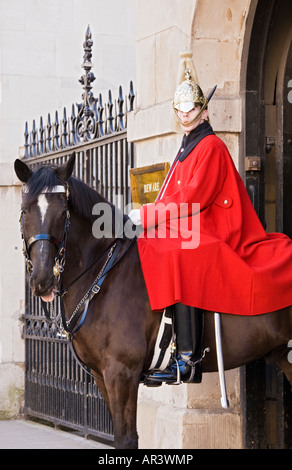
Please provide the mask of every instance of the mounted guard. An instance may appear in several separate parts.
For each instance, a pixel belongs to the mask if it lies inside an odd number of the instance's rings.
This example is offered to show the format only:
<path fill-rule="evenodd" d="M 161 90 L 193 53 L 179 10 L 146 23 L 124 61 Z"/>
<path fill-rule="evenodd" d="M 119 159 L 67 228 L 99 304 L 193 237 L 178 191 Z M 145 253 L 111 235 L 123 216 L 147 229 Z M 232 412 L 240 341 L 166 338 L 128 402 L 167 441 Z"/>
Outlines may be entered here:
<path fill-rule="evenodd" d="M 206 310 L 239 315 L 257 315 L 287 307 L 292 304 L 292 242 L 287 236 L 277 233 L 266 233 L 252 205 L 246 189 L 224 142 L 215 135 L 208 118 L 208 104 L 216 87 L 205 97 L 199 85 L 191 58 L 192 54 L 187 51 L 181 55 L 179 74 L 183 71 L 185 75 L 174 94 L 173 109 L 184 132 L 181 145 L 155 203 L 145 205 L 139 210 L 133 210 L 130 216 L 135 224 L 142 224 L 144 230 L 138 239 L 138 248 L 152 310 L 171 309 L 173 313 L 177 345 L 177 357 L 165 371 L 154 371 L 149 377 L 149 383 L 161 382 L 176 383 L 179 366 L 181 380 L 185 382 L 201 382 L 201 344 L 203 321 L 202 311 Z M 186 240 L 194 240 L 197 236 L 198 244 L 186 246 Z M 182 222 L 188 229 L 189 239 L 181 228 Z M 179 228 L 175 237 L 173 227 Z M 164 224 L 164 231 L 159 230 Z M 196 205 L 200 206 L 199 212 Z"/>

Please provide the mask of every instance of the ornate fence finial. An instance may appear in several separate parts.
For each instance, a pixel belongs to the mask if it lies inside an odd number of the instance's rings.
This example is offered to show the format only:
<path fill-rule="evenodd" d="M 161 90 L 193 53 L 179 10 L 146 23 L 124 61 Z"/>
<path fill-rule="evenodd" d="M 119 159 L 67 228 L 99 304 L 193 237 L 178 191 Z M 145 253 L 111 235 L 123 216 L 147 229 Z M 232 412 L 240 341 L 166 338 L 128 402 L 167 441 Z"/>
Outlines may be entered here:
<path fill-rule="evenodd" d="M 65 107 L 63 113 L 63 118 L 59 122 L 58 112 L 55 113 L 55 121 L 51 123 L 51 116 L 49 112 L 46 125 L 41 116 L 39 129 L 37 128 L 34 119 L 32 128 L 29 132 L 28 123 L 25 124 L 24 143 L 26 158 L 36 158 L 41 155 L 59 151 L 65 149 L 80 145 L 91 140 L 105 137 L 118 132 L 123 132 L 127 127 L 127 113 L 134 110 L 134 105 L 135 95 L 132 80 L 130 83 L 130 90 L 129 95 L 124 97 L 122 87 L 119 87 L 119 94 L 117 99 L 113 99 L 111 91 L 109 89 L 108 98 L 108 102 L 103 103 L 103 97 L 99 93 L 99 98 L 95 98 L 91 90 L 95 77 L 91 70 L 93 66 L 92 61 L 92 49 L 93 43 L 91 30 L 88 25 L 85 35 L 85 40 L 83 44 L 84 53 L 82 66 L 84 73 L 79 80 L 83 88 L 82 99 L 82 103 L 77 104 L 77 111 L 75 115 L 75 107 L 73 104 L 70 119 L 67 115 Z"/>
<path fill-rule="evenodd" d="M 92 55 L 92 48 L 93 44 L 91 31 L 88 25 L 85 36 L 85 41 L 83 44 L 84 52 L 82 68 L 83 68 L 85 73 L 82 76 L 79 81 L 83 86 L 84 91 L 82 95 L 83 103 L 78 106 L 78 110 L 77 125 L 78 135 L 82 141 L 86 141 L 92 138 L 92 134 L 95 134 L 97 111 L 96 112 L 98 99 L 94 98 L 93 94 L 91 91 L 92 87 L 92 83 L 95 79 L 94 75 L 91 71 L 93 65 L 91 61 Z"/>

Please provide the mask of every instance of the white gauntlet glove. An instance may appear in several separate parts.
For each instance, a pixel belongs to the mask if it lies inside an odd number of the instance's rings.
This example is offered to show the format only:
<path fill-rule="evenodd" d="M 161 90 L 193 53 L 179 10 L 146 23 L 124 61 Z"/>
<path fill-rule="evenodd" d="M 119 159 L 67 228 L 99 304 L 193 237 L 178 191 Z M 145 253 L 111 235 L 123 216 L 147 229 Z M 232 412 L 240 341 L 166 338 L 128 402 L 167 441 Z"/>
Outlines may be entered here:
<path fill-rule="evenodd" d="M 131 220 L 132 221 L 134 225 L 142 225 L 140 211 L 140 209 L 134 209 L 130 211 L 129 215 L 128 215 Z"/>

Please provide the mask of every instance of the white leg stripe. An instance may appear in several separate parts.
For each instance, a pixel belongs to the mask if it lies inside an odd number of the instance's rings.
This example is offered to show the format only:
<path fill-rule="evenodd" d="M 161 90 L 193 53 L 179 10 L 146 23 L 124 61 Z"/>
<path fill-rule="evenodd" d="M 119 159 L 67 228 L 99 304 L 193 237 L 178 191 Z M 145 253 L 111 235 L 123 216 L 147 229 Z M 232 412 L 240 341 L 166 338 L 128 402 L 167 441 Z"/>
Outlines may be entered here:
<path fill-rule="evenodd" d="M 159 346 L 164 330 L 164 326 L 167 322 L 167 324 L 171 324 L 172 322 L 171 318 L 167 317 L 165 317 L 165 310 L 164 310 L 159 329 L 155 345 L 154 352 L 151 364 L 149 368 L 149 370 L 153 369 L 155 366 L 160 355 L 161 350 Z M 164 358 L 159 368 L 160 370 L 164 370 L 166 367 L 169 361 L 171 354 L 170 350 L 170 346 L 171 342 L 166 350 Z"/>

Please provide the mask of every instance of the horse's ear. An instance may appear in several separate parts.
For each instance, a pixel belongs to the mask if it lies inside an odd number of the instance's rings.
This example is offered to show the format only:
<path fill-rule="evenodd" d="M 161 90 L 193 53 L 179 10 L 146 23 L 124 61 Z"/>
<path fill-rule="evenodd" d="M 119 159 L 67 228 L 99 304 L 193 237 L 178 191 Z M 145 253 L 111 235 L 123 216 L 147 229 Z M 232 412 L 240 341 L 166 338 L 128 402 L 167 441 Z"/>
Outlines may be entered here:
<path fill-rule="evenodd" d="M 15 172 L 20 181 L 24 182 L 22 183 L 27 183 L 27 182 L 30 177 L 32 173 L 32 172 L 26 163 L 19 159 L 16 159 L 14 163 L 14 166 Z"/>
<path fill-rule="evenodd" d="M 57 168 L 56 171 L 57 174 L 63 181 L 67 181 L 70 177 L 71 176 L 74 169 L 76 154 L 75 156 L 75 152 L 73 152 L 70 157 L 68 161 L 64 164 Z"/>

